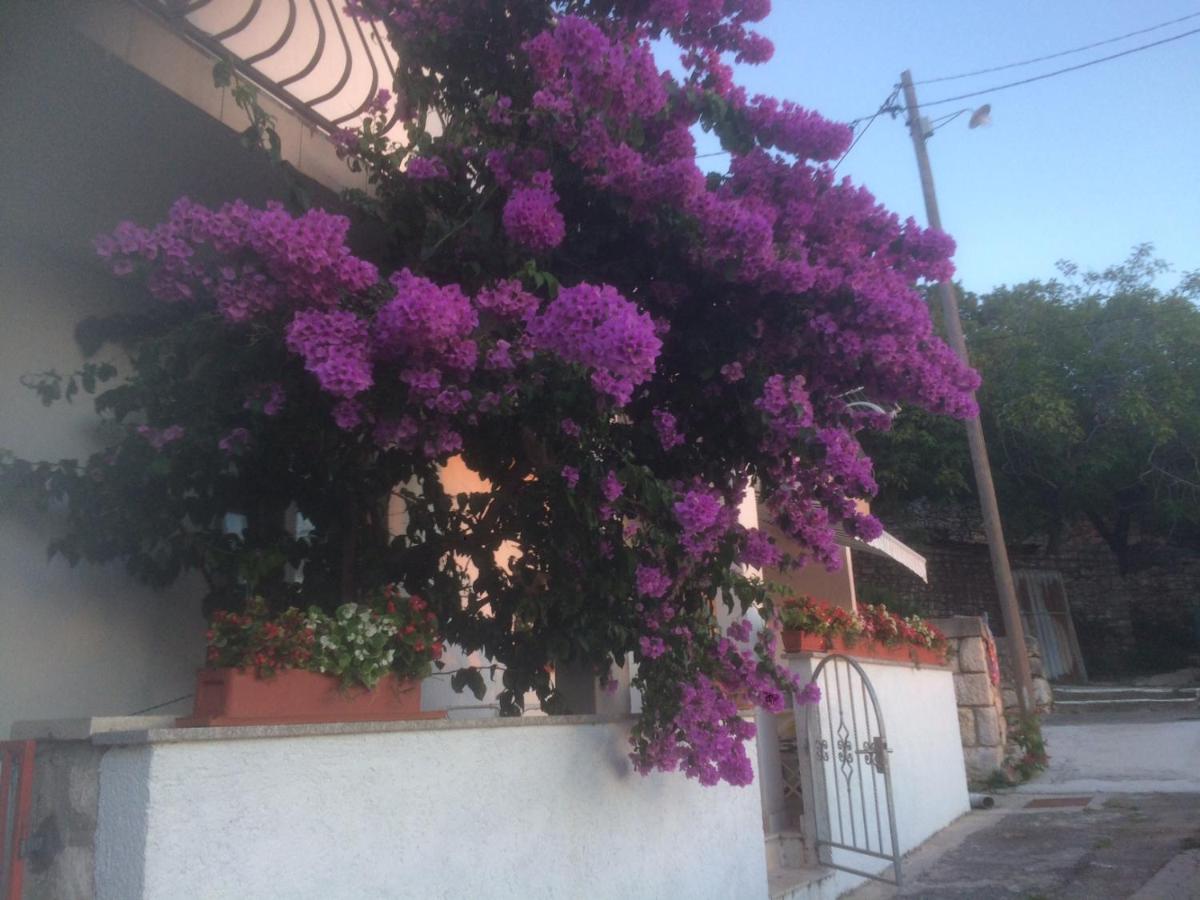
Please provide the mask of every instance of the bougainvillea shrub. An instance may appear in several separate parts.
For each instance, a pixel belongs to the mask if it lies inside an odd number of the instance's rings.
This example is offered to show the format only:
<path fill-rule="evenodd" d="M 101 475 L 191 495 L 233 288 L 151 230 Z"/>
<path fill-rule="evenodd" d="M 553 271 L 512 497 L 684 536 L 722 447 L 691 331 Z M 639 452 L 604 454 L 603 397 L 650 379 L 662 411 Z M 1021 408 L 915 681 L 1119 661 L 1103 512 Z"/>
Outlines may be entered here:
<path fill-rule="evenodd" d="M 121 434 L 109 449 L 78 465 L 32 467 L 51 490 L 70 496 L 70 532 L 59 547 L 72 556 L 125 559 L 133 572 L 158 582 L 200 568 L 219 607 L 234 604 L 248 585 L 281 609 L 300 599 L 331 610 L 389 582 L 428 599 L 448 641 L 490 657 L 504 672 L 503 708 L 516 713 L 529 689 L 555 710 L 554 666 L 589 665 L 605 683 L 632 652 L 645 707 L 633 736 L 633 758 L 640 771 L 680 769 L 704 782 L 748 783 L 746 706 L 780 709 L 797 686 L 775 663 L 772 598 L 744 567 L 835 564 L 834 526 L 871 539 L 880 525 L 854 505 L 876 487 L 856 436 L 889 420 L 847 396 L 968 416 L 976 379 L 933 333 L 918 284 L 950 275 L 950 239 L 897 218 L 829 165 L 847 148 L 852 131 L 790 102 L 749 95 L 735 84 L 733 64 L 766 60 L 772 45 L 751 27 L 768 13 L 768 0 L 358 1 L 351 9 L 385 25 L 402 65 L 393 88 L 407 140 L 390 143 L 387 97 L 361 131 L 336 136 L 347 163 L 368 173 L 373 192 L 357 199 L 386 230 L 386 250 L 361 259 L 348 245 L 348 220 L 324 212 L 178 202 L 159 226 L 122 225 L 98 244 L 113 272 L 150 295 L 142 316 L 112 324 L 131 350 L 132 375 L 97 401 Z M 739 524 L 737 510 L 750 490 L 802 551 L 784 554 L 765 534 Z M 713 131 L 730 154 L 723 173 L 707 173 L 696 164 L 695 130 Z M 439 474 L 455 455 L 485 480 L 487 490 L 448 494 Z M 718 607 L 758 611 L 768 628 L 716 624 Z M 653 49 L 680 57 L 681 75 L 663 72 Z M 228 511 L 245 516 L 245 529 L 224 528 Z"/>

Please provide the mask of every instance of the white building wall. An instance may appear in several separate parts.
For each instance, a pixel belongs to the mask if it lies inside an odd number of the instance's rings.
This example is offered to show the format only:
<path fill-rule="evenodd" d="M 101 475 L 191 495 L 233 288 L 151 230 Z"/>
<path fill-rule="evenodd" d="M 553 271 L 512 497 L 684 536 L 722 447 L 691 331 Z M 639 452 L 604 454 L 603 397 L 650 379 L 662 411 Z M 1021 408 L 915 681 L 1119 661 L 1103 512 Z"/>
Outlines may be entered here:
<path fill-rule="evenodd" d="M 768 895 L 757 789 L 702 786 L 677 774 L 636 775 L 627 759 L 629 722 L 573 718 L 416 723 L 406 730 L 236 740 L 209 730 L 162 732 L 158 741 L 114 747 L 102 758 L 96 858 L 97 897 L 103 900 L 150 898 L 452 898 L 699 898 L 763 900 Z M 303 729 L 266 729 L 278 735 Z"/>
<path fill-rule="evenodd" d="M 948 669 L 911 666 L 865 661 L 862 665 L 876 690 L 887 729 L 888 744 L 892 751 L 893 787 L 899 842 L 902 853 L 907 853 L 970 809 L 952 676 Z"/>
<path fill-rule="evenodd" d="M 156 18 L 129 2 L 0 4 L 0 303 L 0 447 L 30 461 L 82 457 L 101 446 L 89 397 L 46 409 L 19 381 L 23 374 L 51 369 L 70 373 L 82 360 L 72 335 L 79 320 L 121 309 L 137 291 L 108 274 L 93 253 L 92 239 L 125 218 L 153 225 L 180 194 L 214 205 L 239 196 L 252 204 L 286 196 L 288 184 L 280 171 L 240 146 L 241 113 L 212 82 L 213 59 L 163 29 Z M 46 544 L 62 530 L 61 516 L 0 507 L 0 740 L 7 737 L 13 721 L 129 714 L 190 694 L 203 654 L 202 585 L 185 578 L 165 592 L 151 591 L 125 575 L 121 565 L 70 567 L 62 558 L 47 562 Z M 263 98 L 278 116 L 287 158 L 324 185 L 347 186 L 335 176 L 346 171 L 327 139 Z M 307 187 L 320 205 L 330 205 L 335 197 L 311 182 Z M 76 18 L 86 11 L 90 33 L 104 48 L 76 30 Z M 187 698 L 155 712 L 183 713 L 191 707 Z"/>
<path fill-rule="evenodd" d="M 0 738 L 7 737 L 12 722 L 23 719 L 126 715 L 191 693 L 196 667 L 202 662 L 204 624 L 200 614 L 199 585 L 185 580 L 166 592 L 152 591 L 126 576 L 121 565 L 72 567 L 62 558 L 47 560 L 47 544 L 62 531 L 61 515 L 3 508 L 0 512 Z M 76 321 L 106 308 L 97 297 L 107 285 L 96 281 L 95 273 L 69 264 L 49 251 L 42 258 L 31 244 L 0 243 L 0 311 L 0 447 L 32 461 L 85 456 L 100 446 L 94 431 L 97 421 L 89 396 L 44 408 L 34 393 L 20 384 L 21 375 L 53 368 L 67 373 L 83 361 L 73 338 Z M 182 711 L 191 704 L 184 702 L 163 709 L 168 712 Z"/>

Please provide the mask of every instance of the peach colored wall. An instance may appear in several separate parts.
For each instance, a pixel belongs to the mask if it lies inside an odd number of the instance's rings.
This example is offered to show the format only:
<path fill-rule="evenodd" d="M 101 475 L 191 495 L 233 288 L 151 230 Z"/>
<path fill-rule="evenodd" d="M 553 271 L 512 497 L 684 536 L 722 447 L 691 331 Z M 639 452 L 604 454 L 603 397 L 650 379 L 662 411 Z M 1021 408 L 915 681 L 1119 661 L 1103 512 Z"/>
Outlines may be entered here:
<path fill-rule="evenodd" d="M 856 608 L 856 596 L 854 587 L 852 558 L 848 548 L 842 547 L 839 551 L 841 562 L 840 569 L 830 571 L 820 564 L 807 565 L 798 570 L 784 572 L 777 569 L 768 569 L 763 573 L 765 581 L 783 585 L 798 594 L 806 594 L 851 611 Z M 760 527 L 772 537 L 783 552 L 795 554 L 799 552 L 798 544 L 767 519 L 766 510 L 759 509 Z"/>

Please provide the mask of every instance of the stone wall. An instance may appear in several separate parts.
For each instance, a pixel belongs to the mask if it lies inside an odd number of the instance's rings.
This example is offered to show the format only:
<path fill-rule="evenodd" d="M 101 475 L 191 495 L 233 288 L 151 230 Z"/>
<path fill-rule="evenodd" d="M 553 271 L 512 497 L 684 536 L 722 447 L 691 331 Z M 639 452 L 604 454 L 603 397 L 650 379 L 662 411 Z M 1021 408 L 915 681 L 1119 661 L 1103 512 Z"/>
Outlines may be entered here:
<path fill-rule="evenodd" d="M 1051 712 L 1053 705 L 1053 694 L 1051 685 L 1045 676 L 1041 651 L 1037 640 L 1028 632 L 1025 636 L 1033 690 L 1033 699 L 1039 714 Z M 999 661 L 1001 680 L 1001 689 L 1005 713 L 1010 716 L 1019 714 L 1010 649 L 1011 645 L 1007 638 L 996 638 L 995 643 Z"/>
<path fill-rule="evenodd" d="M 1112 552 L 1088 529 L 1079 529 L 1054 550 L 1037 543 L 1009 547 L 1012 568 L 1054 571 L 1061 573 L 1089 678 L 1100 680 L 1188 666 L 1200 653 L 1200 553 L 1150 542 L 1139 544 L 1134 570 L 1122 575 Z M 855 556 L 855 573 L 861 601 L 895 600 L 926 616 L 983 616 L 998 637 L 1005 635 L 987 549 L 981 535 L 961 524 L 938 525 L 925 518 L 906 520 L 889 517 L 889 529 L 927 558 L 928 584 L 888 560 L 861 553 Z"/>
<path fill-rule="evenodd" d="M 981 782 L 1002 766 L 1006 754 L 1007 728 L 1000 684 L 998 662 L 989 663 L 989 654 L 995 652 L 994 639 L 987 625 L 980 617 L 954 616 L 931 620 L 945 634 L 950 644 L 949 662 L 952 670 L 964 760 L 969 781 Z"/>
<path fill-rule="evenodd" d="M 1003 765 L 1005 759 L 1014 755 L 1014 748 L 1009 745 L 1008 720 L 1019 714 L 1007 640 L 994 637 L 985 620 L 976 616 L 952 616 L 930 620 L 946 635 L 950 645 L 949 661 L 953 674 L 959 725 L 968 777 L 972 782 L 982 782 Z M 1052 691 L 1043 673 L 1040 650 L 1035 639 L 1027 637 L 1035 700 L 1040 714 L 1052 708 Z"/>

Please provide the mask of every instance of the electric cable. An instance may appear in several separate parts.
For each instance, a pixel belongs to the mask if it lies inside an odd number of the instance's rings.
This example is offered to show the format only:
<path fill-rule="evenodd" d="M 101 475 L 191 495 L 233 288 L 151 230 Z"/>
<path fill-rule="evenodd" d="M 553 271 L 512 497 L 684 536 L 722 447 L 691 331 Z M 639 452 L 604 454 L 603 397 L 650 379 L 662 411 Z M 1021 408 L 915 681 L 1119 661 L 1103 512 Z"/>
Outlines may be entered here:
<path fill-rule="evenodd" d="M 1191 30 L 1103 57 L 1028 78 L 954 96 L 921 103 L 920 108 L 935 106 L 993 93 L 1002 90 L 1043 80 L 1119 58 L 1179 40 L 1200 33 L 1200 27 Z"/>
<path fill-rule="evenodd" d="M 895 88 L 881 104 L 878 110 L 872 115 L 865 118 L 866 124 L 857 133 L 850 144 L 831 168 L 835 173 L 840 165 L 866 133 L 877 118 L 886 111 L 895 108 L 895 102 L 899 93 L 899 88 Z M 850 123 L 852 129 L 864 119 L 859 119 Z"/>
<path fill-rule="evenodd" d="M 1200 12 L 1195 12 L 1184 16 L 1114 37 L 1054 53 L 1024 60 L 963 73 L 926 79 L 914 82 L 915 86 L 955 80 L 982 75 L 1046 61 L 1085 51 L 1174 25 L 1200 16 Z"/>

